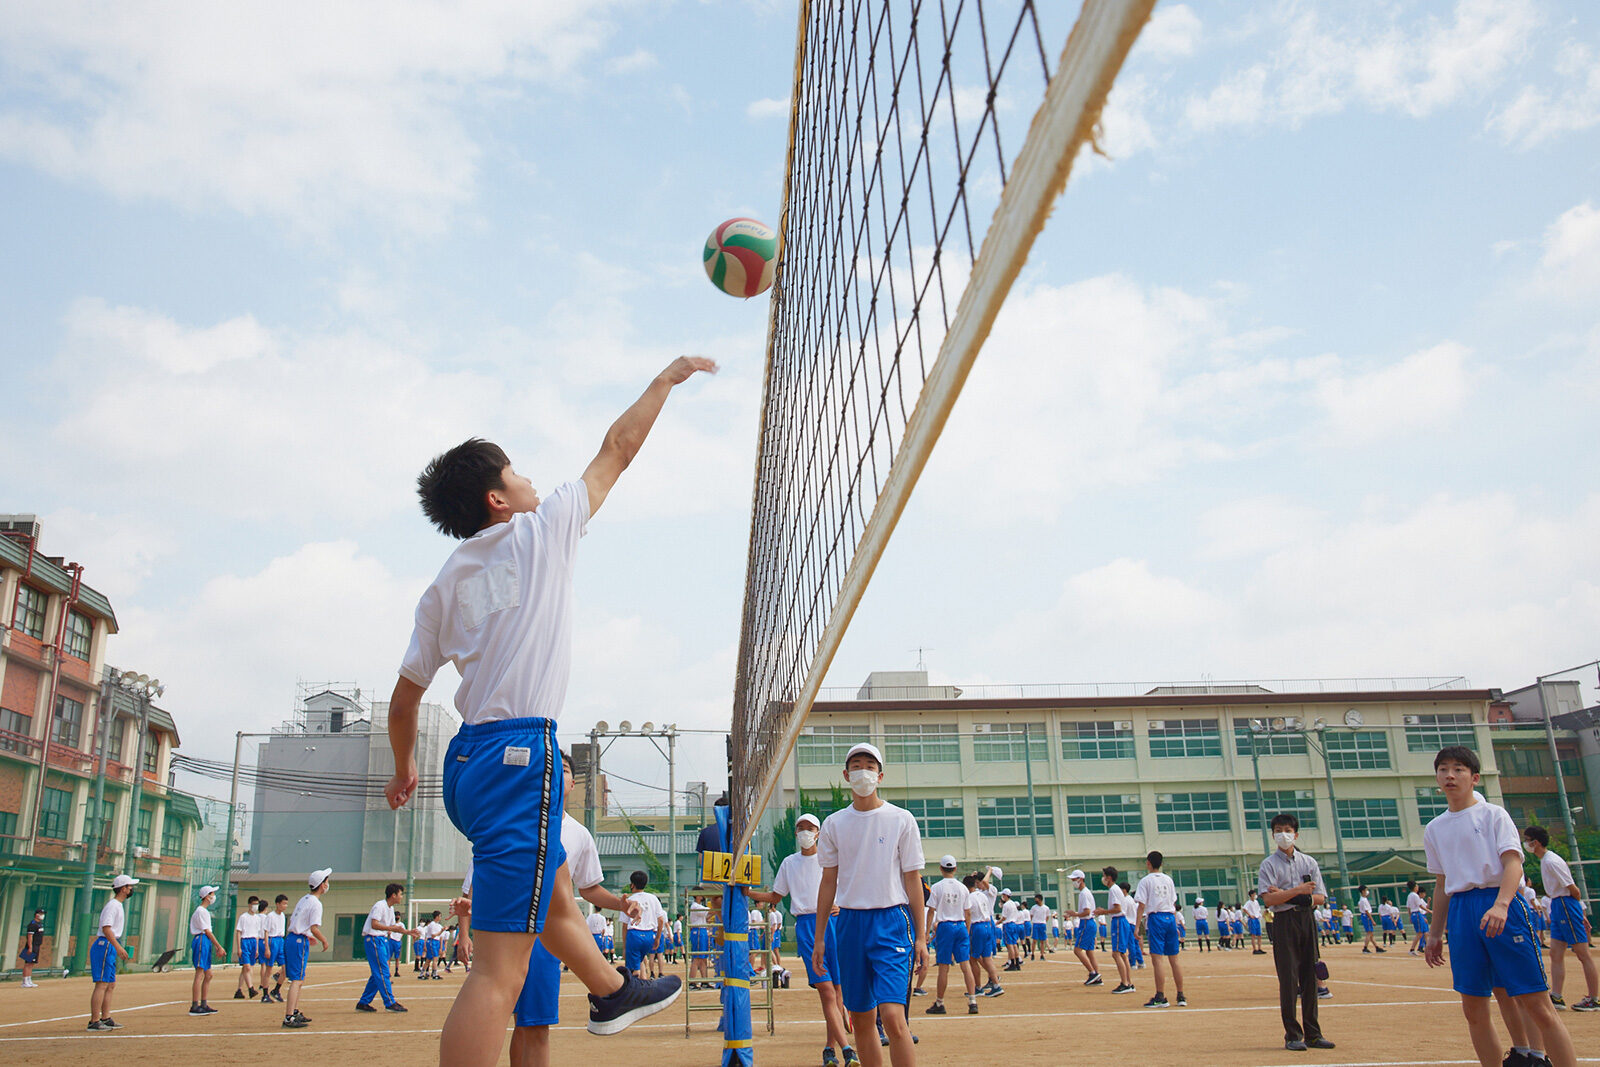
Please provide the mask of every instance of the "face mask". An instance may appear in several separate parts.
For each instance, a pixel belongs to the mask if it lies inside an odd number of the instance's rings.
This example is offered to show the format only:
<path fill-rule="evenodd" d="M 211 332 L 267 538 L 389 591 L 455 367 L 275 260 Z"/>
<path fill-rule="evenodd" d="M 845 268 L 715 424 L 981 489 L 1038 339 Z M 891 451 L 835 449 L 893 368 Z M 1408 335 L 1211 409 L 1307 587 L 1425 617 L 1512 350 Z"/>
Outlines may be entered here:
<path fill-rule="evenodd" d="M 808 830 L 799 830 L 796 836 L 797 842 L 802 849 L 808 849 L 813 847 L 817 844 L 818 834 L 816 831 Z"/>
<path fill-rule="evenodd" d="M 848 773 L 852 791 L 859 797 L 868 797 L 875 793 L 878 786 L 879 772 L 868 769 L 858 769 Z"/>
<path fill-rule="evenodd" d="M 1287 850 L 1293 846 L 1296 840 L 1296 836 L 1293 832 L 1281 831 L 1274 834 L 1274 839 L 1278 848 L 1282 850 Z"/>

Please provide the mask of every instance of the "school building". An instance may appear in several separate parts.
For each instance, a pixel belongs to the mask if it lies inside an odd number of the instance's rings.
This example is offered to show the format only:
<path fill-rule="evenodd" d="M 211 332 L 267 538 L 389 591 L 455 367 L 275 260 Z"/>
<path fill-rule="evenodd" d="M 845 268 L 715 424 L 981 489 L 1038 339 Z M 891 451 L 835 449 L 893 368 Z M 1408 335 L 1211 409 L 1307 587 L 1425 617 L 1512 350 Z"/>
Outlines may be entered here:
<path fill-rule="evenodd" d="M 1071 868 L 1083 868 L 1097 889 L 1099 867 L 1114 865 L 1138 881 L 1148 851 L 1159 850 L 1185 899 L 1241 900 L 1266 849 L 1262 816 L 1292 810 L 1300 820 L 1300 846 L 1319 860 L 1331 886 L 1340 877 L 1339 846 L 1350 883 L 1394 884 L 1424 874 L 1422 827 L 1445 806 L 1434 780 L 1432 757 L 1443 744 L 1469 744 L 1483 761 L 1482 793 L 1502 802 L 1502 777 L 1490 721 L 1510 719 L 1502 693 L 1453 679 L 1384 679 L 1184 685 L 930 687 L 923 672 L 877 672 L 859 690 L 816 703 L 783 776 L 783 804 L 794 803 L 794 789 L 825 797 L 852 745 L 868 739 L 886 755 L 883 795 L 916 816 L 932 874 L 941 855 L 953 854 L 965 870 L 986 862 L 1003 868 L 1005 888 L 1045 891 L 1053 903 Z"/>

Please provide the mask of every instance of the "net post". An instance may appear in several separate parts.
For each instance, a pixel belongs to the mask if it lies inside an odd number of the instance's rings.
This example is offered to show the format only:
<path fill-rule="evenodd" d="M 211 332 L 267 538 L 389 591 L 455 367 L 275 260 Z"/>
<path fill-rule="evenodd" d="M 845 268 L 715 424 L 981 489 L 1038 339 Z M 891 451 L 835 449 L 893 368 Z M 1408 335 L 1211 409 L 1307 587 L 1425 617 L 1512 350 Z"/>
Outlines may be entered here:
<path fill-rule="evenodd" d="M 730 882 L 723 889 L 722 914 L 724 940 L 722 954 L 723 979 L 721 992 L 723 1009 L 720 1027 L 724 1040 L 721 1067 L 753 1067 L 753 1033 L 751 1017 L 750 968 L 748 949 L 748 902 L 742 889 Z M 724 849 L 730 837 L 730 806 L 716 808 L 716 815 Z"/>

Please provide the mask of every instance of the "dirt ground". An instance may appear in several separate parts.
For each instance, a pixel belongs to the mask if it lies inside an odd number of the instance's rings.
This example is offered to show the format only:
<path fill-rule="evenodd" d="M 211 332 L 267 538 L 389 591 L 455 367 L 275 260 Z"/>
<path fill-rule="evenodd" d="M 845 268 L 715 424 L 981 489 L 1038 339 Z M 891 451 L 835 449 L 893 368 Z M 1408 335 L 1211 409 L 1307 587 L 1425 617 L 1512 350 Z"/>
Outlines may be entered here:
<path fill-rule="evenodd" d="M 1006 977 L 1004 997 L 980 1000 L 981 1015 L 967 1016 L 956 973 L 948 1017 L 923 1016 L 931 996 L 912 999 L 913 1029 L 920 1036 L 919 1064 L 1057 1065 L 1072 1061 L 1136 1063 L 1141 1067 L 1322 1063 L 1387 1067 L 1470 1063 L 1471 1050 L 1447 968 L 1434 971 L 1401 949 L 1366 957 L 1354 945 L 1325 949 L 1335 998 L 1321 1002 L 1323 1030 L 1339 1047 L 1331 1052 L 1287 1053 L 1282 1046 L 1271 957 L 1239 952 L 1182 953 L 1188 1008 L 1143 1009 L 1154 986 L 1151 970 L 1136 971 L 1137 994 L 1112 995 L 1116 972 L 1101 988 L 1082 988 L 1085 972 L 1068 953 L 1057 952 Z M 213 982 L 219 1014 L 195 1019 L 187 1015 L 191 971 L 125 976 L 118 984 L 112 1010 L 124 1029 L 107 1034 L 84 1031 L 90 985 L 82 978 L 44 980 L 38 989 L 23 989 L 16 980 L 0 983 L 0 1061 L 8 1065 L 116 1064 L 120 1067 L 205 1067 L 242 1062 L 349 1063 L 352 1057 L 388 1067 L 437 1063 L 436 1035 L 461 982 L 460 973 L 424 983 L 404 974 L 396 989 L 409 1014 L 357 1014 L 352 1007 L 366 979 L 364 964 L 315 964 L 300 1007 L 314 1021 L 307 1030 L 283 1030 L 278 1007 L 229 999 L 238 971 L 219 967 Z M 596 1038 L 585 1032 L 586 1008 L 581 989 L 568 975 L 562 993 L 563 1024 L 552 1036 L 553 1064 L 569 1064 L 600 1054 L 619 1064 L 718 1065 L 721 1049 L 714 1013 L 695 1013 L 691 1036 L 685 1039 L 683 1002 L 615 1037 Z M 819 1065 L 823 1039 L 815 993 L 799 984 L 776 992 L 775 1034 L 756 1019 L 756 1064 Z M 1600 1064 L 1600 1013 L 1564 1013 L 1582 1062 Z M 1581 974 L 1569 965 L 1568 1000 L 1581 996 Z M 696 1003 L 713 1003 L 713 994 L 695 993 Z"/>

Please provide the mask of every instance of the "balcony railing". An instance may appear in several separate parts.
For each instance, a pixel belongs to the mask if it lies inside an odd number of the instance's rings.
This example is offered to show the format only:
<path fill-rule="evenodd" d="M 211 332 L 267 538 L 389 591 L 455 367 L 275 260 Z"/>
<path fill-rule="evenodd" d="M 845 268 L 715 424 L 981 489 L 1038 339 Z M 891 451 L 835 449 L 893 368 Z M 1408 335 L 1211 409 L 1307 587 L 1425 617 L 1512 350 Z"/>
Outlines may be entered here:
<path fill-rule="evenodd" d="M 910 686 L 871 686 L 869 696 L 862 696 L 867 686 L 823 687 L 818 693 L 818 701 L 949 699 L 953 696 L 965 699 L 1088 699 L 1118 697 L 1251 694 L 1269 693 L 1286 696 L 1329 693 L 1369 693 L 1466 690 L 1472 688 L 1469 679 L 1459 676 L 1418 676 L 1356 678 L 1216 680 L 1183 682 L 1164 681 L 1036 684 L 964 685 L 931 684 Z"/>
<path fill-rule="evenodd" d="M 0 730 L 0 754 L 8 754 L 37 762 L 41 742 L 28 735 L 10 731 Z"/>

